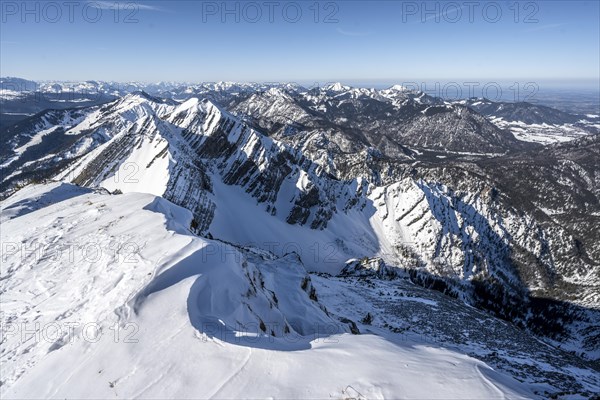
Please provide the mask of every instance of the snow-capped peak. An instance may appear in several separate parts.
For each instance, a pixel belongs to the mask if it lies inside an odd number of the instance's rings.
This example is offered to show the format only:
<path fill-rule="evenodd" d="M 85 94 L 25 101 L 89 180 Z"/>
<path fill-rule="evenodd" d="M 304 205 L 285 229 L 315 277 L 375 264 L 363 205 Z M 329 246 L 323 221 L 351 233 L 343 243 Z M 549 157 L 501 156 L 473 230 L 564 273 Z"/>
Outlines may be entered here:
<path fill-rule="evenodd" d="M 397 91 L 406 92 L 413 91 L 404 86 L 399 84 L 396 84 L 392 86 L 387 90 L 393 91 Z"/>
<path fill-rule="evenodd" d="M 324 86 L 323 89 L 327 91 L 341 92 L 346 91 L 351 89 L 351 87 L 349 86 L 343 85 L 343 84 L 339 82 L 334 82 L 336 83 L 329 84 Z"/>
<path fill-rule="evenodd" d="M 265 93 L 267 95 L 273 97 L 278 97 L 285 98 L 291 100 L 291 98 L 287 92 L 283 89 L 278 87 L 273 87 L 268 89 Z"/>

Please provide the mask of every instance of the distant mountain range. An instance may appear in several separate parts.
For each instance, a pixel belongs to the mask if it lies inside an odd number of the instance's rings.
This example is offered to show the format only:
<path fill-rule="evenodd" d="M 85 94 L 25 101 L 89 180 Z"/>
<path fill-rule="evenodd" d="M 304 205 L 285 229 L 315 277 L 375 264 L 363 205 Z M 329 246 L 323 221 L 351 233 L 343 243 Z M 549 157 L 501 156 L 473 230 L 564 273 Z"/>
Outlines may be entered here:
<path fill-rule="evenodd" d="M 131 92 L 109 83 L 89 82 L 68 86 L 96 91 L 68 101 L 31 102 L 40 93 L 64 92 L 68 84 L 36 85 L 22 80 L 2 78 L 2 103 L 14 107 L 23 100 L 23 109 L 59 104 L 0 128 L 1 191 L 6 221 L 13 223 L 64 191 L 90 197 L 89 204 L 105 203 L 117 222 L 119 198 L 136 205 L 139 192 L 154 196 L 149 209 L 164 215 L 166 227 L 199 240 L 215 241 L 244 254 L 244 264 L 229 264 L 206 278 L 230 297 L 222 308 L 210 302 L 209 285 L 199 290 L 195 323 L 221 321 L 231 330 L 236 316 L 252 320 L 259 328 L 267 315 L 281 323 L 274 337 L 286 332 L 307 333 L 312 322 L 339 324 L 340 331 L 356 333 L 373 322 L 365 316 L 361 323 L 351 311 L 328 311 L 305 274 L 308 270 L 326 294 L 328 285 L 349 285 L 369 298 L 371 279 L 379 290 L 394 280 L 406 280 L 446 298 L 445 311 L 457 306 L 463 318 L 474 318 L 476 307 L 498 324 L 511 323 L 505 340 L 521 344 L 532 358 L 540 357 L 529 341 L 542 340 L 557 351 L 552 368 L 572 358 L 592 371 L 600 356 L 600 230 L 600 138 L 596 117 L 575 115 L 527 103 L 498 103 L 483 99 L 449 102 L 398 86 L 382 90 L 354 88 L 338 84 L 309 89 L 287 84 L 264 85 L 224 83 L 195 85 L 163 84 L 140 86 Z M 133 310 L 174 278 L 153 281 L 129 300 Z M 97 212 L 79 201 L 75 215 L 56 217 L 56 229 L 74 229 L 76 215 Z M 573 371 L 548 379 L 554 393 L 567 390 Z M 518 376 L 528 369 L 491 357 L 500 367 Z M 93 225 L 99 234 L 115 229 L 107 219 L 107 225 Z M 248 307 L 227 314 L 240 297 Z M 160 260 L 188 253 L 167 249 Z M 290 275 L 278 275 L 287 264 L 295 266 Z M 577 383 L 580 393 L 589 393 L 594 381 L 588 386 Z M 327 305 L 344 303 L 337 294 Z M 31 90 L 14 90 L 13 84 L 19 84 Z M 281 298 L 289 292 L 297 302 Z"/>

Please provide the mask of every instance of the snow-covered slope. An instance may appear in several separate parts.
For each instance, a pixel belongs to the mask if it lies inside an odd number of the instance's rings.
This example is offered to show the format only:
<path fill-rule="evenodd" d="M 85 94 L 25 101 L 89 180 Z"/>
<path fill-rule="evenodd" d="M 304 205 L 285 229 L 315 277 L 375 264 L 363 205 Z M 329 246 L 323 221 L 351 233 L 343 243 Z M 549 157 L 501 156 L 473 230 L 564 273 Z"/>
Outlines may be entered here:
<path fill-rule="evenodd" d="M 544 144 L 570 141 L 587 135 L 600 133 L 600 120 L 595 116 L 575 115 L 542 105 L 538 105 L 525 102 L 496 102 L 485 99 L 474 98 L 458 102 L 486 116 L 497 126 L 511 131 L 517 139 L 528 142 L 535 142 Z"/>
<path fill-rule="evenodd" d="M 523 146 L 511 133 L 499 129 L 482 116 L 467 107 L 456 104 L 446 104 L 440 99 L 433 98 L 422 93 L 396 87 L 379 91 L 374 89 L 351 88 L 337 84 L 298 93 L 274 89 L 243 99 L 232 108 L 233 112 L 250 120 L 266 132 L 286 140 L 294 140 L 293 135 L 305 135 L 317 130 L 323 131 L 342 148 L 347 147 L 346 142 L 374 147 L 389 156 L 399 157 L 406 153 L 404 146 L 447 151 L 468 151 L 480 153 L 501 153 Z"/>
<path fill-rule="evenodd" d="M 100 110 L 98 114 L 92 115 L 72 130 L 78 131 L 82 125 L 92 135 L 110 132 L 110 139 L 95 148 L 58 176 L 82 185 L 95 187 L 100 186 L 112 191 L 131 192 L 145 192 L 159 195 L 194 212 L 196 231 L 206 233 L 213 217 L 216 199 L 211 186 L 221 183 L 242 186 L 246 192 L 262 205 L 263 210 L 291 224 L 307 225 L 313 228 L 325 227 L 338 207 L 343 209 L 359 203 L 357 198 L 360 185 L 334 181 L 321 166 L 306 159 L 301 152 L 256 132 L 209 101 L 189 100 L 182 104 L 165 104 L 143 95 L 131 95 Z"/>
<path fill-rule="evenodd" d="M 382 158 L 372 149 L 340 159 L 339 153 L 326 151 L 315 161 L 303 143 L 283 141 L 264 135 L 208 100 L 191 99 L 183 103 L 159 99 L 140 92 L 88 112 L 60 133 L 63 138 L 75 137 L 56 159 L 72 161 L 62 172 L 54 160 L 39 161 L 53 177 L 91 188 L 103 188 L 114 193 L 148 193 L 159 196 L 193 212 L 189 228 L 198 234 L 243 246 L 256 247 L 282 257 L 294 250 L 309 270 L 338 274 L 350 258 L 380 257 L 391 266 L 419 271 L 424 284 L 432 277 L 443 279 L 445 291 L 547 337 L 597 358 L 598 346 L 594 341 L 598 311 L 598 253 L 595 243 L 582 239 L 573 225 L 558 220 L 548 221 L 538 215 L 547 204 L 542 200 L 528 208 L 510 187 L 496 188 L 505 183 L 493 174 L 491 165 L 458 163 L 432 167 Z M 577 160 L 563 160 L 573 168 L 548 174 L 564 185 L 578 185 L 576 210 L 581 199 L 593 213 L 598 210 L 598 192 L 593 191 L 597 170 Z M 548 297 L 557 303 L 552 312 L 535 302 L 537 297 Z M 286 95 L 274 90 L 269 94 L 287 105 Z M 314 132 L 315 146 L 326 138 Z M 34 132 L 25 138 L 26 143 L 39 135 Z M 521 169 L 509 173 L 522 174 Z"/>
<path fill-rule="evenodd" d="M 600 246 L 597 241 L 600 213 L 599 135 L 545 147 L 523 144 L 466 104 L 451 104 L 398 86 L 383 90 L 353 88 L 339 84 L 307 90 L 291 85 L 246 85 L 223 83 L 190 86 L 161 83 L 151 89 L 165 99 L 140 91 L 94 107 L 44 111 L 2 131 L 1 163 L 2 167 L 2 269 L 0 279 L 2 308 L 1 397 L 199 397 L 331 397 L 335 398 L 424 397 L 543 397 L 597 392 L 600 324 Z M 441 338 L 436 343 L 405 340 L 406 331 Z M 81 83 L 83 89 L 104 93 L 111 85 L 93 81 Z"/>
<path fill-rule="evenodd" d="M 193 235 L 187 228 L 193 218 L 190 212 L 154 195 L 137 193 L 114 195 L 61 183 L 27 187 L 2 203 L 3 268 L 0 283 L 2 307 L 1 398 L 114 398 L 203 398 L 207 397 L 348 398 L 527 398 L 536 396 L 534 390 L 549 387 L 525 385 L 471 357 L 433 344 L 423 344 L 369 334 L 351 335 L 349 325 L 327 311 L 296 254 L 279 258 L 261 250 L 236 247 Z"/>

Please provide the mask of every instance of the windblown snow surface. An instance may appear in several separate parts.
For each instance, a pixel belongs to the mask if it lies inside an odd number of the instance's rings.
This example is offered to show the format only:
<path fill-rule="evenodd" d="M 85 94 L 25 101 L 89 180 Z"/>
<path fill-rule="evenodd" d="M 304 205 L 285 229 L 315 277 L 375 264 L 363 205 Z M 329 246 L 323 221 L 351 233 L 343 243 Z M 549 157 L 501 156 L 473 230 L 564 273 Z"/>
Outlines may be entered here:
<path fill-rule="evenodd" d="M 150 98 L 147 94 L 132 94 L 105 106 L 66 118 L 57 111 L 61 127 L 52 132 L 45 122 L 21 133 L 11 144 L 7 166 L 26 175 L 44 167 L 52 178 L 69 182 L 25 186 L 1 203 L 2 267 L 0 274 L 1 315 L 0 396 L 4 398 L 269 398 L 586 398 L 600 391 L 599 362 L 569 353 L 585 340 L 593 344 L 595 321 L 580 326 L 570 342 L 541 341 L 528 332 L 465 304 L 464 300 L 415 285 L 401 267 L 416 254 L 449 275 L 466 281 L 477 271 L 454 242 L 482 249 L 490 274 L 512 278 L 492 244 L 514 239 L 536 253 L 549 243 L 538 239 L 526 218 L 511 212 L 498 219 L 485 200 L 485 188 L 458 199 L 444 186 L 406 177 L 369 189 L 366 179 L 338 180 L 290 145 L 259 133 L 211 102 L 191 99 L 182 104 Z M 565 278 L 582 286 L 581 301 L 597 305 L 597 265 L 564 269 Z M 567 236 L 553 234 L 554 246 L 563 249 Z M 452 264 L 432 263 L 441 251 Z"/>
<path fill-rule="evenodd" d="M 0 397 L 4 398 L 454 398 L 530 398 L 549 385 L 521 382 L 462 351 L 431 341 L 420 341 L 358 323 L 361 334 L 351 334 L 351 325 L 338 318 L 344 313 L 359 310 L 355 303 L 358 295 L 347 281 L 307 274 L 299 257 L 294 252 L 278 258 L 266 251 L 239 247 L 194 236 L 189 230 L 193 214 L 155 195 L 136 193 L 114 195 L 65 183 L 29 186 L 2 202 L 2 271 L 0 279 L 2 330 Z M 417 305 L 436 310 L 436 300 L 399 297 L 393 303 L 398 307 Z M 594 385 L 593 373 L 580 370 L 584 382 Z M 355 300 L 344 302 L 344 292 Z"/>

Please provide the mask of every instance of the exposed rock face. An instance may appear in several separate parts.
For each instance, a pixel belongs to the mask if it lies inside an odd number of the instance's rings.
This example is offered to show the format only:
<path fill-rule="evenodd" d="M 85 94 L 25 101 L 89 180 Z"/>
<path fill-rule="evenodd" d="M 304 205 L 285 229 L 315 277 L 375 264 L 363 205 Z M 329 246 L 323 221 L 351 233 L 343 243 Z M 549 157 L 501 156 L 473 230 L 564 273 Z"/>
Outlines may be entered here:
<path fill-rule="evenodd" d="M 217 239 L 254 241 L 261 228 L 245 214 L 263 212 L 266 229 L 281 228 L 281 241 L 322 240 L 328 232 L 337 252 L 330 263 L 321 254 L 309 263 L 319 271 L 374 271 L 377 276 L 392 277 L 391 268 L 406 270 L 411 279 L 491 311 L 508 320 L 598 357 L 598 314 L 600 306 L 600 251 L 596 238 L 600 232 L 599 136 L 529 151 L 469 107 L 446 104 L 426 97 L 381 91 L 353 91 L 335 87 L 301 93 L 279 89 L 253 94 L 252 101 L 241 98 L 233 110 L 258 115 L 244 121 L 208 100 L 191 99 L 183 103 L 155 98 L 144 93 L 131 94 L 107 105 L 80 110 L 47 111 L 24 123 L 22 131 L 15 131 L 2 160 L 8 172 L 1 185 L 5 194 L 36 177 L 62 179 L 88 187 L 103 187 L 113 193 L 146 192 L 158 195 L 193 212 L 192 229 L 201 236 L 212 232 L 217 214 L 238 216 L 239 232 Z M 440 159 L 428 151 L 478 149 L 479 157 Z M 223 186 L 238 188 L 236 202 L 218 196 L 216 188 Z M 374 266 L 359 264 L 344 265 L 344 260 L 379 257 Z M 482 152 L 511 152 L 495 158 L 483 157 Z"/>
<path fill-rule="evenodd" d="M 366 277 L 370 276 L 382 279 L 392 279 L 398 277 L 398 274 L 396 270 L 386 265 L 384 260 L 380 258 L 369 259 L 368 257 L 360 260 L 353 259 L 348 261 L 340 273 L 340 276 L 351 276 Z"/>
<path fill-rule="evenodd" d="M 394 157 L 405 157 L 412 153 L 405 146 L 447 151 L 487 153 L 501 153 L 524 146 L 512 134 L 498 128 L 484 117 L 461 104 L 446 104 L 440 100 L 409 91 L 391 89 L 383 91 L 356 89 L 341 90 L 336 92 L 323 88 L 301 93 L 272 89 L 263 93 L 256 94 L 236 105 L 232 111 L 247 118 L 261 129 L 281 139 L 306 142 L 317 131 L 338 145 L 339 149 L 344 152 L 356 151 L 362 145 L 376 148 L 386 155 Z"/>

